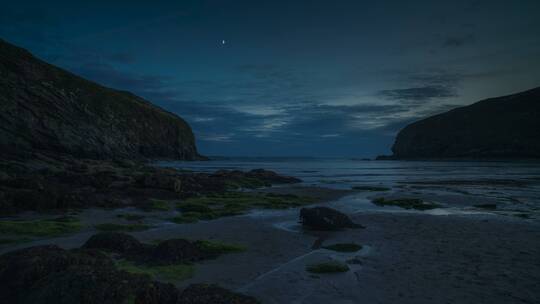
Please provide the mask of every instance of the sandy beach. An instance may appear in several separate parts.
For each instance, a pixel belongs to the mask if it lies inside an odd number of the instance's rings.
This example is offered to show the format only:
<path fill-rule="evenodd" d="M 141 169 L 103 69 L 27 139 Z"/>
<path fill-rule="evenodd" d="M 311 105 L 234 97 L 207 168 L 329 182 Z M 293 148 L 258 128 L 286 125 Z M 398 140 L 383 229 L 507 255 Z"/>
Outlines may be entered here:
<path fill-rule="evenodd" d="M 180 289 L 192 283 L 217 283 L 224 287 L 257 297 L 264 303 L 538 303 L 540 299 L 540 223 L 536 220 L 479 211 L 474 212 L 456 211 L 468 209 L 459 204 L 468 197 L 441 196 L 439 202 L 447 208 L 427 211 L 407 211 L 392 207 L 368 209 L 350 206 L 351 197 L 366 204 L 376 194 L 300 186 L 267 188 L 266 192 L 289 193 L 319 197 L 318 204 L 332 207 L 345 212 L 356 222 L 367 228 L 330 232 L 305 231 L 298 222 L 298 209 L 276 210 L 254 210 L 248 214 L 189 224 L 175 224 L 163 220 L 169 214 L 161 212 L 147 213 L 144 222 L 153 224 L 155 228 L 131 234 L 143 242 L 177 238 L 217 240 L 246 246 L 245 252 L 226 255 L 196 264 L 193 278 L 175 283 Z M 71 236 L 22 244 L 1 251 L 42 244 L 57 244 L 66 248 L 75 248 L 82 245 L 95 232 L 91 228 Z M 349 263 L 350 271 L 338 274 L 313 274 L 305 271 L 306 265 L 331 260 Z M 91 208 L 78 214 L 84 224 L 119 221 L 115 214 L 126 210 L 109 211 Z M 364 247 L 358 252 L 342 253 L 320 248 L 314 244 L 359 243 Z M 386 195 L 405 195 L 404 189 Z M 416 192 L 409 195 L 423 196 L 423 192 Z"/>

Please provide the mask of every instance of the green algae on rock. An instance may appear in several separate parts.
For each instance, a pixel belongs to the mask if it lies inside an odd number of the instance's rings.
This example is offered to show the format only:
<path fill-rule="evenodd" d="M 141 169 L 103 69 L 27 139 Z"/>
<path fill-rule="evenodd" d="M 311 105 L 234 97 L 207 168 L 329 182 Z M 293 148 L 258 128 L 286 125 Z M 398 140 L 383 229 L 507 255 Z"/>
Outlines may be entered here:
<path fill-rule="evenodd" d="M 241 252 L 246 250 L 245 246 L 234 244 L 229 244 L 221 241 L 213 240 L 198 240 L 193 243 L 203 252 L 210 255 L 219 255 L 223 254 Z"/>
<path fill-rule="evenodd" d="M 20 235 L 38 237 L 53 237 L 77 232 L 81 229 L 81 225 L 78 219 L 71 217 L 60 217 L 60 218 L 45 220 L 11 220 L 13 221 L 6 220 L 0 221 L 0 234 L 5 234 Z"/>
<path fill-rule="evenodd" d="M 228 216 L 239 215 L 244 213 L 251 209 L 284 209 L 298 207 L 313 203 L 315 200 L 312 198 L 286 194 L 258 193 L 254 192 L 226 192 L 218 194 L 214 194 L 189 198 L 179 203 L 178 204 L 178 209 L 183 212 L 180 216 L 170 219 L 174 222 L 179 223 L 191 223 L 200 220 L 210 220 Z"/>
<path fill-rule="evenodd" d="M 169 265 L 153 266 L 142 264 L 138 264 L 134 262 L 126 260 L 120 260 L 116 261 L 116 265 L 117 269 L 125 271 L 132 274 L 141 274 L 148 275 L 151 279 L 163 281 L 168 282 L 176 282 L 188 279 L 192 277 L 195 271 L 194 265 L 190 264 L 177 264 Z"/>

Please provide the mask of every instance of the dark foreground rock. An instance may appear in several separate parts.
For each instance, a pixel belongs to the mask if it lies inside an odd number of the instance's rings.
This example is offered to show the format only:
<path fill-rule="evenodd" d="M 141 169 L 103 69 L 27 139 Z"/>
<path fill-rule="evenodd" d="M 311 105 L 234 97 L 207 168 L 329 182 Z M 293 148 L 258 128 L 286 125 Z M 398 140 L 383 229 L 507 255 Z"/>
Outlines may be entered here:
<path fill-rule="evenodd" d="M 531 90 L 512 95 L 484 100 L 465 107 L 462 107 L 412 123 L 399 132 L 392 148 L 393 154 L 390 159 L 412 159 L 479 158 L 540 158 L 540 87 Z"/>
<path fill-rule="evenodd" d="M 302 208 L 300 211 L 300 220 L 303 226 L 316 230 L 337 230 L 347 228 L 364 228 L 363 226 L 355 223 L 346 215 L 334 209 L 326 207 L 315 207 L 311 208 Z"/>
<path fill-rule="evenodd" d="M 143 289 L 146 284 L 151 283 L 145 277 L 132 275 L 125 272 L 116 271 L 113 261 L 101 252 L 89 250 L 68 251 L 55 246 L 39 246 L 25 249 L 5 254 L 0 257 L 0 292 L 2 299 L 6 303 L 120 303 L 125 299 L 135 295 L 139 289 Z"/>
<path fill-rule="evenodd" d="M 195 242 L 183 239 L 173 239 L 165 240 L 156 245 L 142 243 L 132 236 L 124 233 L 110 232 L 104 232 L 92 235 L 82 247 L 84 249 L 93 249 L 118 254 L 123 258 L 135 261 L 155 265 L 167 265 L 189 263 L 215 257 L 215 254 L 205 251 Z"/>
<path fill-rule="evenodd" d="M 92 235 L 82 247 L 86 249 L 94 249 L 107 251 L 131 257 L 138 257 L 148 255 L 152 250 L 151 246 L 142 243 L 132 236 L 124 233 L 110 232 L 105 232 Z"/>
<path fill-rule="evenodd" d="M 231 292 L 216 285 L 200 284 L 194 284 L 185 289 L 179 298 L 179 303 L 192 304 L 201 304 L 205 303 L 222 304 L 255 304 L 260 303 L 255 298 Z"/>
<path fill-rule="evenodd" d="M 173 285 L 152 281 L 148 276 L 128 273 L 117 269 L 112 259 L 105 254 L 97 250 L 87 249 L 65 250 L 53 245 L 32 247 L 0 255 L 0 294 L 2 303 L 37 304 L 44 304 L 48 303 L 63 304 L 79 303 L 84 304 L 112 304 L 129 303 L 152 304 L 181 304 L 185 303 L 202 304 L 230 303 L 243 304 L 258 303 L 254 298 L 235 293 L 213 285 L 192 285 L 182 292 L 176 289 Z"/>

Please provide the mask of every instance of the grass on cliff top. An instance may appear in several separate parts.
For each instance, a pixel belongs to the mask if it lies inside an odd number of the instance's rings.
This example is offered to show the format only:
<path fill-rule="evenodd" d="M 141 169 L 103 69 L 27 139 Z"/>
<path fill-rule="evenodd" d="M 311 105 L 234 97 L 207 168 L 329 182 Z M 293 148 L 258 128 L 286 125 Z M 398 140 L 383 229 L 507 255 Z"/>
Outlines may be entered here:
<path fill-rule="evenodd" d="M 349 266 L 347 264 L 340 262 L 336 261 L 332 261 L 330 262 L 326 262 L 315 264 L 309 265 L 306 267 L 306 271 L 313 273 L 320 273 L 318 274 L 327 273 L 337 273 L 346 272 L 350 270 Z"/>
<path fill-rule="evenodd" d="M 322 248 L 334 251 L 341 252 L 356 252 L 362 249 L 362 246 L 354 243 L 337 243 L 327 246 L 323 246 Z"/>
<path fill-rule="evenodd" d="M 101 231 L 108 232 L 130 232 L 143 231 L 152 228 L 152 226 L 143 224 L 124 224 L 106 223 L 102 223 L 104 224 L 99 224 L 94 226 L 96 229 Z"/>
<path fill-rule="evenodd" d="M 381 198 L 376 198 L 372 201 L 375 205 L 382 206 L 395 206 L 406 209 L 425 210 L 435 209 L 441 207 L 437 204 L 423 201 L 423 200 L 415 198 L 405 198 L 391 199 L 387 199 L 380 197 Z"/>
<path fill-rule="evenodd" d="M 116 262 L 116 267 L 121 270 L 134 274 L 141 274 L 150 276 L 153 280 L 160 280 L 168 282 L 176 282 L 188 279 L 192 277 L 195 271 L 194 266 L 189 264 L 179 264 L 163 266 L 152 266 L 141 264 L 136 264 L 133 262 L 125 260 L 120 260 Z"/>
<path fill-rule="evenodd" d="M 18 221 L 0 221 L 0 234 L 7 234 L 28 236 L 37 237 L 53 237 L 76 232 L 81 229 L 81 224 L 77 218 L 69 217 L 61 217 L 56 219 L 44 220 Z"/>
<path fill-rule="evenodd" d="M 391 190 L 391 189 L 387 187 L 377 186 L 359 185 L 351 187 L 353 190 L 366 191 L 378 192 L 379 191 L 387 191 Z"/>
<path fill-rule="evenodd" d="M 228 216 L 239 215 L 244 213 L 251 209 L 261 208 L 262 209 L 283 209 L 302 206 L 313 203 L 315 199 L 308 197 L 302 197 L 294 195 L 263 193 L 233 192 L 226 192 L 224 193 L 190 198 L 178 204 L 178 208 L 183 214 L 170 220 L 177 223 L 192 223 L 201 220 L 210 220 Z"/>

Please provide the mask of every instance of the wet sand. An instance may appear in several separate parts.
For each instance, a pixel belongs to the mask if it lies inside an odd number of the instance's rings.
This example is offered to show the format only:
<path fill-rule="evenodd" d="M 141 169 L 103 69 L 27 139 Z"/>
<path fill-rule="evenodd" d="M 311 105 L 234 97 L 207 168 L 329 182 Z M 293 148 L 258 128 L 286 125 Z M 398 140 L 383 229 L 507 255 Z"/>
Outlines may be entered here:
<path fill-rule="evenodd" d="M 132 234 L 142 241 L 174 238 L 213 239 L 246 246 L 246 252 L 230 254 L 197 264 L 194 278 L 178 283 L 179 288 L 195 282 L 214 283 L 255 296 L 265 303 L 540 303 L 540 221 L 482 212 L 470 213 L 448 212 L 420 212 L 395 209 L 368 208 L 368 202 L 362 198 L 378 196 L 382 193 L 357 193 L 300 187 L 284 188 L 275 187 L 269 190 L 275 192 L 317 195 L 327 202 L 322 204 L 342 210 L 367 228 L 332 232 L 320 232 L 304 231 L 297 222 L 299 210 L 254 211 L 246 215 L 223 218 L 212 221 L 178 225 L 160 220 L 170 215 L 157 213 L 145 221 L 156 224 L 156 228 Z M 351 270 L 347 273 L 314 275 L 305 271 L 306 265 L 327 260 L 346 261 L 355 258 L 356 264 L 350 264 Z M 90 229 L 73 236 L 18 245 L 20 247 L 44 243 L 55 243 L 68 248 L 80 246 L 94 231 Z M 311 249 L 318 239 L 322 239 L 324 245 L 340 242 L 355 242 L 364 246 L 361 251 L 354 253 L 339 253 L 323 249 Z M 80 214 L 82 220 L 96 222 L 117 220 L 112 211 L 88 210 Z M 439 202 L 449 208 L 467 198 L 457 195 L 439 197 Z M 351 207 L 350 196 L 362 203 Z M 399 190 L 399 193 L 385 195 L 405 195 L 407 190 Z M 420 192 L 409 195 L 430 195 Z"/>

